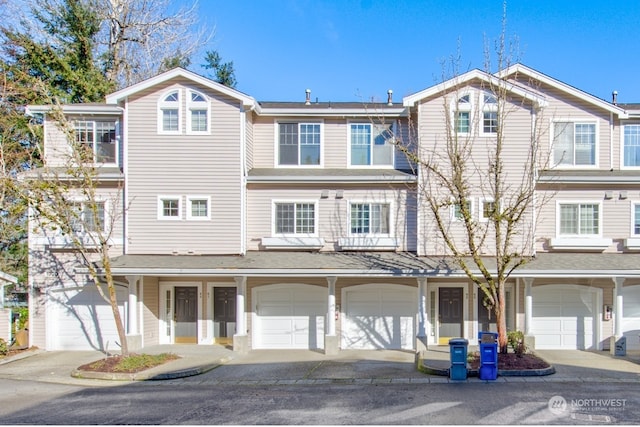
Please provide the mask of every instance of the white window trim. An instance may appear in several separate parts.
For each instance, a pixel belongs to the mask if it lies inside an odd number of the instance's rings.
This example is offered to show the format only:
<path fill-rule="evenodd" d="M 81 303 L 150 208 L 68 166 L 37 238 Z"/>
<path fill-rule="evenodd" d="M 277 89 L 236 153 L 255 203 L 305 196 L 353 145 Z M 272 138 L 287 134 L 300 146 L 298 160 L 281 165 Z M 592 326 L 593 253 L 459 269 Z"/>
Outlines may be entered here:
<path fill-rule="evenodd" d="M 81 118 L 77 118 L 72 121 L 75 130 L 77 122 L 83 122 L 92 123 L 93 129 L 93 138 L 94 138 L 92 150 L 93 150 L 93 160 L 92 164 L 98 165 L 109 166 L 118 166 L 120 155 L 119 151 L 121 138 L 120 134 L 121 128 L 119 119 L 115 118 L 112 120 L 108 118 L 101 120 Z M 96 122 L 109 122 L 112 121 L 115 123 L 115 130 L 116 138 L 115 145 L 114 162 L 97 162 L 97 146 L 98 142 L 96 136 L 97 129 L 96 128 Z"/>
<path fill-rule="evenodd" d="M 157 128 L 158 134 L 171 135 L 177 135 L 182 133 L 182 90 L 178 88 L 173 88 L 163 93 L 159 98 L 157 102 Z M 166 97 L 175 92 L 179 93 L 178 94 L 178 99 L 177 103 L 178 109 L 178 131 L 165 131 L 163 128 L 163 109 L 167 108 L 174 104 L 167 103 L 164 101 Z"/>
<path fill-rule="evenodd" d="M 559 238 L 574 238 L 585 239 L 602 237 L 603 227 L 604 222 L 603 219 L 603 205 L 602 200 L 598 200 L 588 199 L 584 200 L 556 200 L 556 236 Z M 560 206 L 567 204 L 573 205 L 590 204 L 598 205 L 599 220 L 598 234 L 560 234 L 560 225 L 561 217 Z"/>
<path fill-rule="evenodd" d="M 465 221 L 462 219 L 460 219 L 456 217 L 455 212 L 455 208 L 457 204 L 455 200 L 452 199 L 450 207 L 450 220 L 453 222 L 459 223 L 463 223 Z M 470 213 L 472 219 L 475 213 L 475 206 L 474 199 L 475 198 L 471 197 L 467 199 L 466 199 L 470 204 Z"/>
<path fill-rule="evenodd" d="M 499 101 L 498 97 L 494 93 L 484 91 L 480 93 L 481 98 L 482 96 L 480 114 L 479 127 L 480 135 L 486 137 L 495 137 L 497 134 L 497 132 L 484 132 L 484 112 L 495 112 L 497 113 L 499 109 L 497 104 Z M 485 95 L 490 96 L 496 99 L 496 104 L 487 104 L 484 99 Z M 497 117 L 497 126 L 499 126 L 499 117 Z"/>
<path fill-rule="evenodd" d="M 347 201 L 347 231 L 350 238 L 395 238 L 394 219 L 394 206 L 393 202 L 382 201 L 378 202 L 379 201 L 361 200 L 356 199 Z M 359 233 L 357 234 L 351 232 L 351 214 L 352 204 L 386 205 L 389 205 L 389 233 L 371 233 L 363 234 Z"/>
<path fill-rule="evenodd" d="M 620 169 L 629 170 L 640 170 L 640 166 L 624 166 L 624 149 L 625 145 L 624 136 L 625 127 L 629 125 L 633 125 L 640 126 L 640 123 L 633 122 L 631 123 L 625 123 L 620 126 L 620 154 L 619 159 L 620 165 Z"/>
<path fill-rule="evenodd" d="M 490 202 L 495 202 L 494 198 L 479 198 L 478 209 L 479 222 L 481 222 L 485 223 L 489 221 L 488 217 L 484 216 L 484 203 L 487 202 L 492 203 Z M 472 214 L 473 212 L 473 205 L 472 207 Z M 498 208 L 497 205 L 496 208 Z"/>
<path fill-rule="evenodd" d="M 353 169 L 394 169 L 395 167 L 396 159 L 395 146 L 391 145 L 392 150 L 391 159 L 391 164 L 382 164 L 380 165 L 372 164 L 373 160 L 374 132 L 376 125 L 382 126 L 387 124 L 385 123 L 374 123 L 358 120 L 353 120 L 347 122 L 347 167 Z M 351 162 L 351 126 L 360 124 L 369 125 L 371 128 L 371 139 L 370 144 L 371 156 L 370 165 L 353 165 Z M 395 123 L 390 123 L 394 135 L 396 131 Z"/>
<path fill-rule="evenodd" d="M 635 206 L 640 206 L 640 200 L 630 200 L 630 226 L 629 235 L 630 237 L 625 239 L 624 244 L 625 248 L 629 250 L 640 250 L 640 233 L 636 235 L 634 226 L 635 218 Z"/>
<path fill-rule="evenodd" d="M 206 221 L 211 219 L 211 200 L 210 196 L 200 195 L 187 195 L 186 198 L 187 202 L 186 217 L 187 220 L 196 221 Z M 192 216 L 192 202 L 195 200 L 205 200 L 207 205 L 207 216 Z"/>
<path fill-rule="evenodd" d="M 275 200 L 272 200 L 272 210 L 271 233 L 271 237 L 291 237 L 295 238 L 318 237 L 319 235 L 318 231 L 319 225 L 319 208 L 317 200 L 299 199 L 294 200 L 288 199 L 279 199 Z M 277 233 L 276 229 L 277 213 L 276 206 L 279 204 L 310 204 L 314 205 L 314 233 Z"/>
<path fill-rule="evenodd" d="M 182 196 L 176 195 L 159 195 L 157 198 L 157 219 L 164 221 L 178 221 L 182 220 L 183 211 L 182 200 Z M 178 207 L 179 215 L 175 217 L 164 216 L 163 207 L 163 200 L 178 200 Z"/>
<path fill-rule="evenodd" d="M 591 117 L 565 117 L 563 118 L 556 118 L 550 119 L 549 146 L 549 158 L 551 162 L 551 168 L 556 169 L 595 169 L 599 167 L 600 130 L 599 127 L 600 122 L 598 119 Z M 595 145 L 594 149 L 595 153 L 594 165 L 576 165 L 574 164 L 570 165 L 556 164 L 554 157 L 554 149 L 555 127 L 556 123 L 561 123 L 564 122 L 570 122 L 574 124 L 595 124 Z"/>
<path fill-rule="evenodd" d="M 450 108 L 451 129 L 452 135 L 467 136 L 472 135 L 474 130 L 475 116 L 474 111 L 476 91 L 470 90 L 465 90 L 463 91 L 454 93 L 455 97 L 450 102 L 449 108 Z M 469 112 L 469 132 L 457 132 L 457 112 Z M 469 97 L 469 102 L 468 106 L 464 105 L 460 109 L 459 99 L 468 95 Z"/>
<path fill-rule="evenodd" d="M 274 168 L 324 168 L 324 152 L 325 142 L 324 137 L 325 133 L 324 124 L 324 120 L 306 120 L 292 119 L 290 120 L 283 119 L 274 121 Z M 320 160 L 318 165 L 306 165 L 300 164 L 300 158 L 298 158 L 298 164 L 294 165 L 281 165 L 279 162 L 280 155 L 279 138 L 279 129 L 281 123 L 297 123 L 299 132 L 301 124 L 307 124 L 320 125 Z M 298 152 L 300 155 L 300 141 L 298 138 Z"/>
<path fill-rule="evenodd" d="M 210 134 L 211 124 L 211 102 L 209 98 L 204 93 L 194 90 L 187 90 L 187 97 L 186 101 L 187 105 L 187 134 L 194 135 L 206 135 Z M 206 107 L 206 114 L 207 119 L 206 124 L 206 131 L 196 131 L 192 129 L 192 110 L 198 110 L 205 109 L 201 107 Z M 203 102 L 196 102 L 191 100 L 192 93 L 199 95 L 206 100 Z"/>

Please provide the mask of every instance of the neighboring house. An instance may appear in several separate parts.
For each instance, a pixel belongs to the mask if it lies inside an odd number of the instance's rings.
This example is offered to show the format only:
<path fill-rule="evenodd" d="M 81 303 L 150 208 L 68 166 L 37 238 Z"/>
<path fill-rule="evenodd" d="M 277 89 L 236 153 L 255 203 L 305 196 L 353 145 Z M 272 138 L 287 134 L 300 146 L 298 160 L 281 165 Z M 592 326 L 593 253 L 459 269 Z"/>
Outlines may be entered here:
<path fill-rule="evenodd" d="M 12 311 L 10 308 L 6 308 L 6 287 L 9 285 L 15 285 L 19 282 L 16 276 L 0 271 L 0 339 L 2 339 L 9 343 L 11 339 L 11 331 Z"/>
<path fill-rule="evenodd" d="M 484 86 L 499 77 L 476 70 L 404 98 L 402 103 L 377 103 L 312 102 L 308 90 L 305 102 L 262 102 L 183 69 L 175 69 L 107 96 L 105 104 L 67 105 L 62 110 L 94 147 L 106 212 L 111 209 L 121 216 L 112 235 L 113 269 L 120 289 L 119 298 L 131 347 L 173 343 L 232 344 L 236 351 L 255 349 L 322 349 L 329 354 L 344 349 L 402 349 L 418 351 L 459 336 L 474 339 L 479 331 L 494 328 L 477 289 L 459 269 L 443 268 L 444 247 L 434 234 L 420 196 L 421 174 L 393 144 L 393 135 L 405 137 L 417 129 L 417 150 L 442 131 L 445 105 L 467 117 L 467 133 L 480 141 L 493 133 L 490 99 L 485 97 Z M 510 170 L 517 171 L 522 157 L 518 147 L 529 144 L 533 124 L 543 112 L 549 130 L 542 148 L 557 156 L 550 168 L 540 171 L 539 197 L 550 199 L 529 223 L 535 235 L 520 244 L 535 259 L 513 274 L 507 288 L 507 326 L 533 336 L 537 348 L 577 349 L 609 349 L 611 337 L 628 336 L 628 347 L 640 347 L 640 105 L 618 105 L 606 102 L 519 64 L 500 73 L 508 79 L 512 105 Z M 118 340 L 109 306 L 100 297 L 60 235 L 34 232 L 29 237 L 30 258 L 31 344 L 50 350 L 75 349 L 116 349 Z M 48 117 L 45 121 L 45 164 L 64 168 L 65 139 Z M 481 215 L 488 200 L 478 193 L 470 202 L 475 215 Z M 476 111 L 488 113 L 483 121 L 470 119 Z M 32 106 L 30 112 L 47 114 L 48 107 Z M 450 101 L 452 86 L 460 96 Z"/>

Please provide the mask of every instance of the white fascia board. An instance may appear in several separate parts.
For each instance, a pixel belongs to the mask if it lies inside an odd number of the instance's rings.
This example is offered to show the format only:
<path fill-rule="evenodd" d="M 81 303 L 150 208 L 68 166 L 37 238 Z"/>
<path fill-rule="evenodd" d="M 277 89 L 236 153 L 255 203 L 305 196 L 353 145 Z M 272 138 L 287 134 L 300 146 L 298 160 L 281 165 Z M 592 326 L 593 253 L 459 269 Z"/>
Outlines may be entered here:
<path fill-rule="evenodd" d="M 243 93 L 211 80 L 192 72 L 182 68 L 175 68 L 168 71 L 113 93 L 106 96 L 106 102 L 109 104 L 115 104 L 138 92 L 152 87 L 157 84 L 167 81 L 176 77 L 182 77 L 190 80 L 209 88 L 241 101 L 244 107 L 254 108 L 257 103 L 255 99 Z"/>
<path fill-rule="evenodd" d="M 417 181 L 417 177 L 413 176 L 370 176 L 366 177 L 358 176 L 351 177 L 347 176 L 329 176 L 315 177 L 294 177 L 290 176 L 250 177 L 247 178 L 247 183 L 333 183 L 369 183 L 374 184 L 395 182 L 406 183 L 414 183 Z"/>
<path fill-rule="evenodd" d="M 604 176 L 600 177 L 596 176 L 550 176 L 548 177 L 542 177 L 538 178 L 538 183 L 543 184 L 555 184 L 559 183 L 566 184 L 640 184 L 640 176 L 635 177 L 631 176 Z"/>
<path fill-rule="evenodd" d="M 73 104 L 69 105 L 61 105 L 62 111 L 66 114 L 100 115 L 121 115 L 124 110 L 120 107 L 115 105 L 103 104 Z M 25 114 L 29 116 L 36 114 L 45 114 L 52 110 L 55 107 L 51 105 L 28 105 L 25 110 Z"/>
<path fill-rule="evenodd" d="M 433 86 L 415 94 L 403 98 L 403 105 L 407 107 L 414 106 L 416 102 L 428 97 L 430 97 L 449 90 L 457 86 L 461 86 L 475 79 L 485 82 L 494 86 L 498 86 L 502 85 L 506 90 L 533 102 L 542 107 L 547 106 L 547 101 L 540 95 L 512 82 L 509 82 L 495 76 L 476 69 Z"/>
<path fill-rule="evenodd" d="M 351 109 L 329 108 L 306 110 L 299 108 L 283 108 L 281 109 L 263 108 L 259 111 L 259 115 L 267 117 L 368 117 L 407 117 L 407 110 L 403 107 L 401 108 L 390 108 L 378 109 L 372 108 L 371 110 L 361 109 L 355 110 Z"/>
<path fill-rule="evenodd" d="M 18 282 L 18 278 L 10 274 L 0 271 L 0 279 L 1 281 L 5 281 L 13 284 L 17 284 Z"/>
<path fill-rule="evenodd" d="M 528 67 L 522 64 L 515 64 L 505 69 L 500 71 L 495 75 L 501 78 L 514 74 L 523 74 L 550 86 L 604 109 L 617 115 L 620 119 L 628 118 L 628 113 L 622 108 L 594 96 L 576 88 L 546 75 Z"/>

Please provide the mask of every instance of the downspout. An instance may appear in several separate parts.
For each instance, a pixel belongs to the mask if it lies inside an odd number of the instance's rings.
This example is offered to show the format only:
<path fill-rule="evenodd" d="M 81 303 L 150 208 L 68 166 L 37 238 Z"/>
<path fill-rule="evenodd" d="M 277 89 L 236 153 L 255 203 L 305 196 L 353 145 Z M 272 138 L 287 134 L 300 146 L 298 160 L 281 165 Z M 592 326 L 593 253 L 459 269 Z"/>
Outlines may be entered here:
<path fill-rule="evenodd" d="M 247 203 L 246 199 L 247 195 L 247 173 L 246 142 L 246 127 L 247 111 L 241 101 L 240 108 L 240 167 L 241 173 L 240 194 L 241 210 L 240 221 L 241 231 L 240 236 L 241 240 L 240 249 L 241 255 L 246 255 L 247 248 L 246 239 L 247 232 L 246 229 L 246 222 L 247 214 L 246 209 Z"/>
<path fill-rule="evenodd" d="M 125 104 L 123 110 L 122 121 L 121 125 L 122 133 L 121 137 L 122 139 L 122 156 L 124 180 L 122 195 L 122 220 L 123 224 L 122 239 L 123 254 L 128 254 L 128 206 L 127 202 L 128 192 L 128 98 L 126 98 L 124 102 Z"/>
<path fill-rule="evenodd" d="M 610 112 L 610 132 L 609 136 L 610 142 L 610 170 L 613 170 L 614 167 L 613 162 L 613 156 L 614 144 L 613 137 L 614 127 L 613 116 L 613 112 Z"/>

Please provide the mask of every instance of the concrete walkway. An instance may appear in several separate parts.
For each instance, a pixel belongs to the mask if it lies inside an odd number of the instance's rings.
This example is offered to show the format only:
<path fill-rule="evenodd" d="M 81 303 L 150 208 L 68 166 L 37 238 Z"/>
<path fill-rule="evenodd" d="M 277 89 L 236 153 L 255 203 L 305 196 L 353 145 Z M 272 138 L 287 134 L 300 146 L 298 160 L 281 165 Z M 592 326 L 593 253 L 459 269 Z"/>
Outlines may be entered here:
<path fill-rule="evenodd" d="M 434 383 L 453 382 L 445 375 L 429 375 L 419 371 L 415 355 L 412 351 L 372 350 L 344 350 L 335 356 L 328 356 L 319 351 L 297 350 L 254 350 L 242 356 L 225 347 L 216 345 L 168 345 L 148 347 L 142 351 L 151 354 L 170 352 L 179 355 L 179 359 L 134 375 L 124 374 L 115 377 L 107 374 L 75 373 L 77 367 L 104 357 L 101 352 L 51 352 L 37 351 L 25 353 L 18 358 L 0 360 L 0 378 L 97 386 L 120 385 L 124 382 L 147 380 L 169 380 L 173 383 L 189 381 L 189 377 L 200 375 L 199 381 L 209 384 L 305 384 L 402 383 Z M 498 377 L 497 382 L 640 382 L 640 353 L 631 353 L 626 358 L 613 357 L 607 352 L 576 351 L 570 350 L 560 351 L 543 350 L 535 352 L 555 367 L 555 373 L 547 376 L 517 377 Z M 424 366 L 449 369 L 449 346 L 436 347 L 424 352 L 422 362 Z M 469 377 L 466 382 L 483 382 L 476 377 Z M 105 381 L 105 379 L 116 379 L 119 381 Z M 468 351 L 475 351 L 472 345 Z"/>

